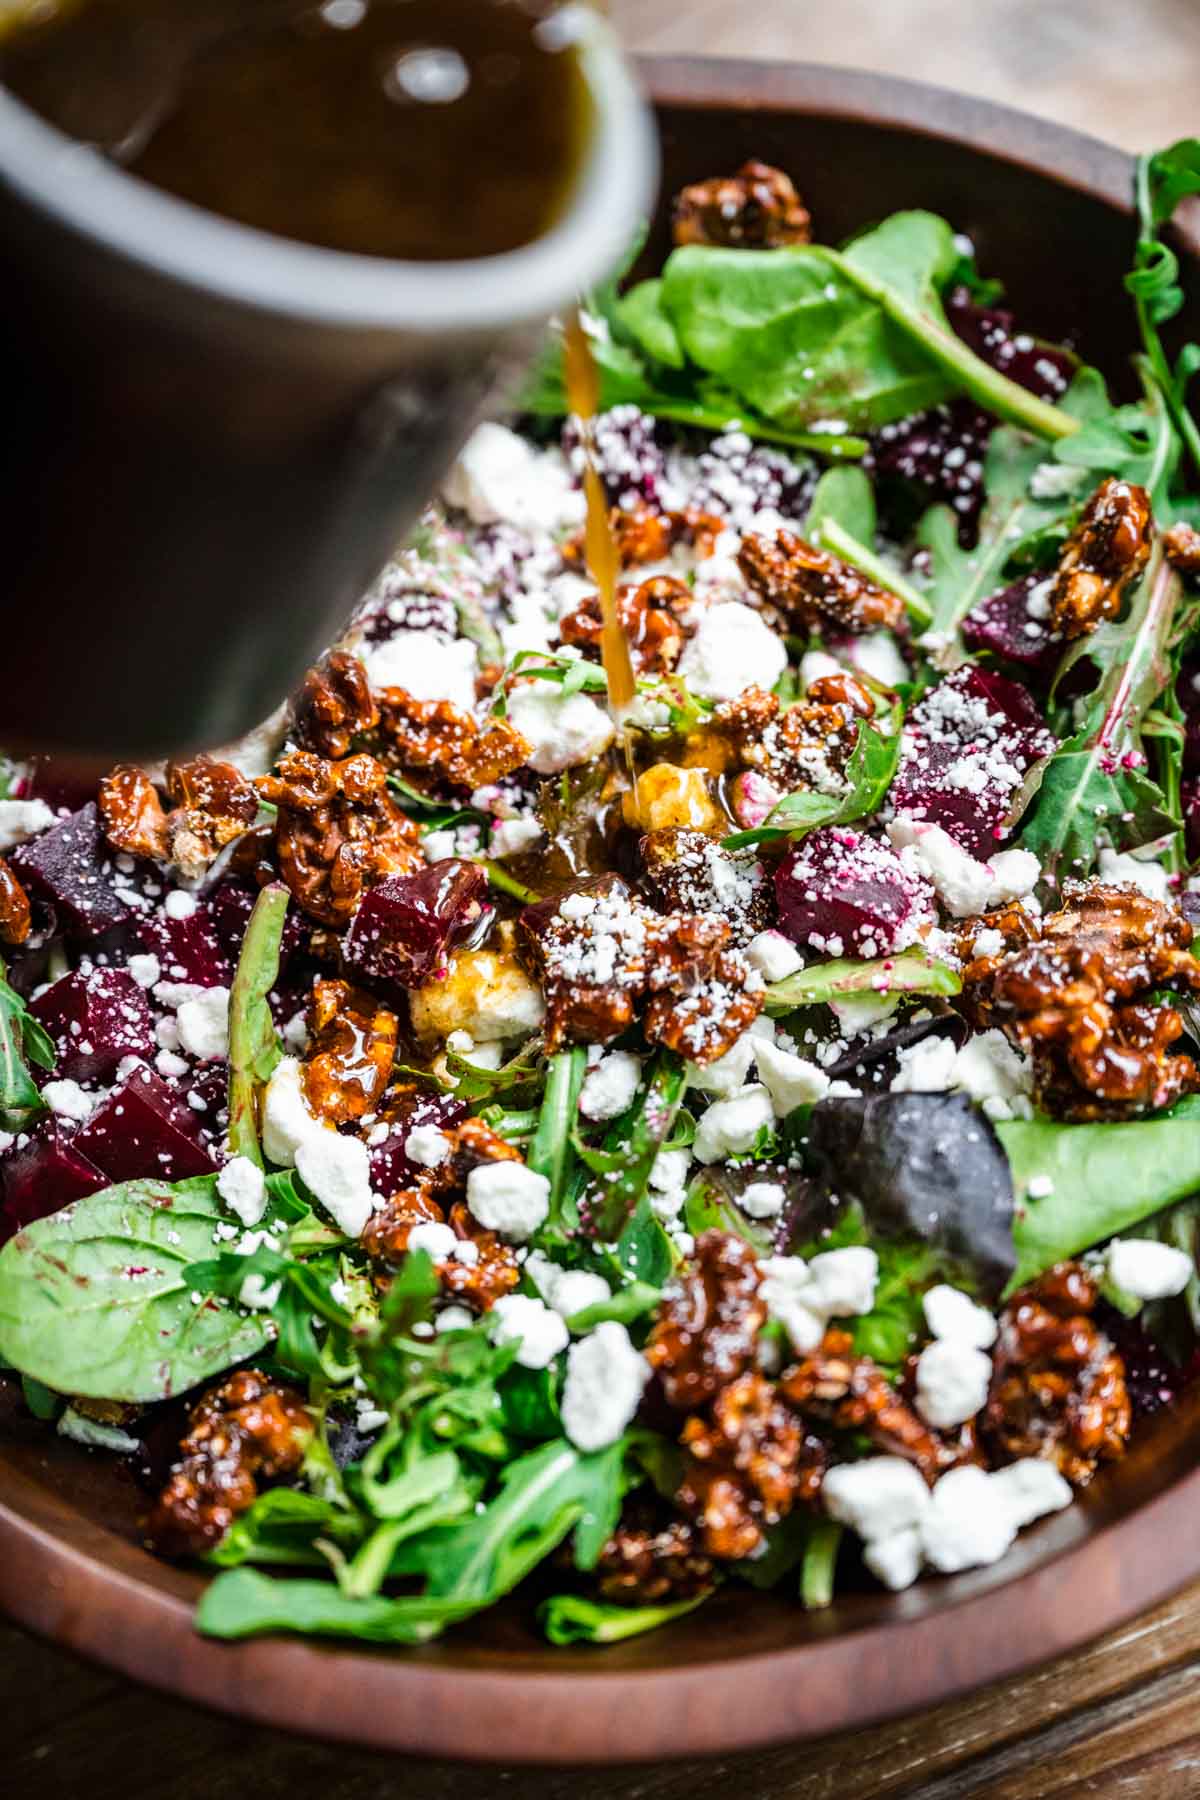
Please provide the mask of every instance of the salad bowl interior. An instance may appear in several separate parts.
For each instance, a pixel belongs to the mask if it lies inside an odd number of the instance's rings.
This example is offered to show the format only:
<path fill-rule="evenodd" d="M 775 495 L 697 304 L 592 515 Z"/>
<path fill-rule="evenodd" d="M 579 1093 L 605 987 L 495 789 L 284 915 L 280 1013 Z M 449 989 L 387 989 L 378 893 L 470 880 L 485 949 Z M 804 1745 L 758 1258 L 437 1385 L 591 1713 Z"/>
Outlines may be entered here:
<path fill-rule="evenodd" d="M 20 1408 L 19 1388 L 0 1379 L 0 1604 L 21 1623 L 136 1678 L 205 1704 L 292 1729 L 387 1748 L 500 1762 L 601 1762 L 703 1754 L 828 1733 L 920 1707 L 1071 1649 L 1200 1574 L 1200 1542 L 1192 1523 L 1200 1492 L 1200 1399 L 1194 1393 L 1141 1427 L 1124 1462 L 1100 1476 L 1075 1505 L 1027 1532 L 999 1566 L 923 1583 L 899 1595 L 850 1591 L 821 1613 L 729 1583 L 696 1620 L 615 1647 L 550 1648 L 532 1631 L 527 1597 L 519 1597 L 428 1648 L 391 1653 L 269 1638 L 231 1646 L 197 1636 L 190 1615 L 203 1578 L 153 1559 L 137 1542 L 144 1496 L 124 1469 L 47 1433 Z M 1017 113 L 911 84 L 817 68 L 673 60 L 644 67 L 660 115 L 665 194 L 753 155 L 793 174 L 829 243 L 902 207 L 940 212 L 977 243 L 981 265 L 1003 278 L 1013 309 L 1051 339 L 1077 340 L 1118 391 L 1126 381 L 1134 326 L 1122 284 L 1132 241 L 1131 160 L 1099 143 Z M 664 206 L 643 251 L 647 269 L 660 263 L 670 238 Z"/>

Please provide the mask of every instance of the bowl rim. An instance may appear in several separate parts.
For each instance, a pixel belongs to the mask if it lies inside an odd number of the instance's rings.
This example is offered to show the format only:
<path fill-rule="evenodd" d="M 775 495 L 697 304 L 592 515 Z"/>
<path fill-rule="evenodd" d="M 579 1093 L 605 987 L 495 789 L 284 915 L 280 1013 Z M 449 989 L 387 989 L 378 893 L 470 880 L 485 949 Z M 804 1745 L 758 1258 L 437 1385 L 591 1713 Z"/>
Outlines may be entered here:
<path fill-rule="evenodd" d="M 851 1628 L 822 1635 L 818 1627 L 794 1645 L 739 1654 L 714 1638 L 712 1655 L 683 1665 L 631 1669 L 604 1663 L 604 1652 L 555 1652 L 556 1666 L 527 1666 L 452 1640 L 414 1655 L 281 1637 L 231 1644 L 200 1638 L 191 1624 L 193 1576 L 155 1564 L 156 1584 L 145 1579 L 146 1553 L 0 1457 L 0 1605 L 17 1622 L 143 1683 L 258 1723 L 374 1748 L 490 1763 L 600 1764 L 724 1753 L 830 1734 L 920 1709 L 1071 1651 L 1200 1576 L 1200 1541 L 1193 1518 L 1200 1495 L 1200 1396 L 1193 1396 L 1165 1425 L 1172 1471 L 1124 1516 L 1104 1519 L 1102 1501 L 1072 1543 L 1070 1520 L 1086 1501 L 1036 1528 L 1042 1547 L 1033 1566 L 952 1579 L 943 1603 L 906 1614 L 903 1595 L 871 1607 Z M 1133 159 L 1101 141 L 1014 109 L 898 78 L 823 66 L 686 57 L 638 59 L 652 101 L 677 108 L 797 112 L 901 128 L 1021 165 L 1129 214 Z"/>

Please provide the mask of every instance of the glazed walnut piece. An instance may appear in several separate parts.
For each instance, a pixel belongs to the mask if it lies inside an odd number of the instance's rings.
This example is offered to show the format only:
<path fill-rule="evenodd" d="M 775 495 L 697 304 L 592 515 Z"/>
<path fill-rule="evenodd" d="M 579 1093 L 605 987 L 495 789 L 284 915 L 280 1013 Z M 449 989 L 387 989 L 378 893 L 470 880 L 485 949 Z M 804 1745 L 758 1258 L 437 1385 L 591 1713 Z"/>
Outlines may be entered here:
<path fill-rule="evenodd" d="M 1097 1284 L 1080 1264 L 1067 1262 L 1057 1265 L 1031 1285 L 1014 1295 L 1001 1315 L 999 1337 L 993 1354 L 994 1376 L 981 1427 L 986 1444 L 1006 1461 L 1035 1455 L 1051 1460 L 1075 1486 L 1089 1482 L 1099 1463 L 1123 1456 L 1131 1426 L 1131 1409 L 1122 1360 L 1091 1317 L 1098 1300 Z"/>
<path fill-rule="evenodd" d="M 731 743 L 738 766 L 762 776 L 779 793 L 832 788 L 856 746 L 860 719 L 874 715 L 874 703 L 863 685 L 850 676 L 836 676 L 813 683 L 804 700 L 782 709 L 777 696 L 753 687 L 734 700 L 721 703 L 714 712 L 714 729 Z"/>
<path fill-rule="evenodd" d="M 674 200 L 672 226 L 675 245 L 701 244 L 735 248 L 768 248 L 809 243 L 811 218 L 790 178 L 780 170 L 757 160 L 748 160 L 732 177 L 716 177 L 684 187 Z"/>
<path fill-rule="evenodd" d="M 1078 523 L 1064 544 L 1050 597 L 1051 619 L 1054 627 L 1064 638 L 1075 639 L 1093 632 L 1102 621 L 1117 616 L 1125 593 L 1147 565 L 1153 528 L 1150 498 L 1145 488 L 1110 477 L 1101 482 L 1088 501 Z"/>
<path fill-rule="evenodd" d="M 159 794 L 147 772 L 136 765 L 118 765 L 105 776 L 99 786 L 97 801 L 106 841 L 115 851 L 144 859 L 166 860 L 169 854 L 169 840 L 167 819 Z"/>
<path fill-rule="evenodd" d="M 369 995 L 340 980 L 318 979 L 314 984 L 308 1008 L 309 1047 L 302 1066 L 302 1081 L 308 1105 L 315 1115 L 336 1127 L 361 1118 L 374 1110 L 386 1088 L 395 1057 L 398 1038 L 398 1018 Z"/>
<path fill-rule="evenodd" d="M 612 1603 L 637 1606 L 684 1600 L 695 1596 L 712 1585 L 715 1572 L 711 1558 L 701 1552 L 695 1527 L 687 1520 L 671 1516 L 664 1505 L 641 1495 L 627 1501 L 616 1529 L 601 1551 L 594 1570 L 600 1597 Z"/>
<path fill-rule="evenodd" d="M 700 559 L 709 557 L 724 526 L 723 518 L 697 507 L 661 511 L 645 505 L 633 508 L 613 507 L 609 514 L 609 526 L 620 569 L 628 569 L 664 561 L 677 546 L 686 546 L 694 550 Z M 586 563 L 585 533 L 581 530 L 566 541 L 562 548 L 563 558 L 568 567 L 582 569 Z"/>
<path fill-rule="evenodd" d="M 666 674 L 676 665 L 683 646 L 684 635 L 678 614 L 691 603 L 692 593 L 685 583 L 668 576 L 654 576 L 636 587 L 626 584 L 617 590 L 618 613 L 625 632 L 635 670 L 640 674 Z M 560 621 L 561 641 L 600 653 L 603 625 L 599 595 L 590 595 Z"/>
<path fill-rule="evenodd" d="M 645 1348 L 646 1358 L 659 1377 L 667 1402 L 678 1410 L 692 1412 L 713 1400 L 719 1391 L 752 1368 L 758 1334 L 768 1313 L 760 1292 L 761 1277 L 754 1251 L 741 1238 L 711 1229 L 698 1236 L 693 1257 L 667 1289 Z"/>
<path fill-rule="evenodd" d="M 751 532 L 744 537 L 736 561 L 752 593 L 780 614 L 790 631 L 807 633 L 824 624 L 849 632 L 869 632 L 883 628 L 902 632 L 907 624 L 903 601 L 830 553 L 819 549 L 789 530 L 779 530 L 773 541 Z"/>
<path fill-rule="evenodd" d="M 1183 575 L 1194 578 L 1200 575 L 1200 530 L 1186 523 L 1178 523 L 1163 534 L 1163 545 L 1168 562 Z"/>
<path fill-rule="evenodd" d="M 198 1555 L 217 1546 L 237 1515 L 245 1511 L 256 1497 L 259 1479 L 275 1479 L 299 1469 L 315 1426 L 312 1416 L 296 1391 L 276 1383 L 255 1369 L 238 1371 L 204 1394 L 191 1411 L 188 1432 L 180 1444 L 181 1455 L 145 1524 L 147 1540 L 158 1553 L 168 1556 Z"/>
<path fill-rule="evenodd" d="M 294 732 L 298 743 L 304 748 L 333 759 L 346 756 L 355 738 L 374 729 L 379 721 L 379 711 L 372 694 L 366 669 L 361 659 L 347 652 L 335 651 L 329 653 L 309 671 L 294 704 Z"/>
<path fill-rule="evenodd" d="M 389 765 L 403 773 L 429 777 L 437 784 L 470 791 L 502 779 L 526 763 L 532 746 L 506 718 L 490 718 L 482 723 L 449 701 L 418 701 L 404 689 L 393 687 L 379 690 L 381 753 Z"/>
<path fill-rule="evenodd" d="M 852 1335 L 839 1329 L 829 1329 L 817 1349 L 784 1372 L 778 1384 L 780 1393 L 802 1416 L 839 1429 L 864 1432 L 881 1451 L 911 1461 L 930 1484 L 958 1457 L 898 1394 L 871 1358 L 854 1352 Z"/>
<path fill-rule="evenodd" d="M 254 786 L 234 764 L 202 755 L 181 763 L 167 763 L 166 786 L 173 807 L 166 821 L 169 857 L 187 879 L 195 879 L 205 872 L 223 848 L 246 833 L 258 815 L 258 796 Z"/>
<path fill-rule="evenodd" d="M 348 923 L 364 889 L 391 874 L 409 874 L 425 866 L 419 847 L 419 831 L 390 798 L 384 766 L 362 753 L 335 763 L 305 751 L 296 751 L 283 758 L 276 773 L 257 782 L 259 795 L 277 808 L 275 839 L 281 876 L 301 908 L 319 922 L 341 930 Z"/>
<path fill-rule="evenodd" d="M 683 1479 L 677 1495 L 678 1505 L 699 1524 L 704 1550 L 716 1557 L 736 1561 L 754 1553 L 763 1542 L 763 1528 L 787 1516 L 798 1501 L 814 1501 L 819 1493 L 825 1466 L 825 1449 L 820 1439 L 804 1430 L 794 1411 L 781 1398 L 779 1389 L 759 1373 L 747 1372 L 718 1391 L 707 1418 L 696 1414 L 686 1421 L 680 1440 L 685 1453 Z"/>
<path fill-rule="evenodd" d="M 645 881 L 655 903 L 672 912 L 695 915 L 723 915 L 730 928 L 730 942 L 743 946 L 771 923 L 774 910 L 772 883 L 764 866 L 752 853 L 731 851 L 699 831 L 680 825 L 647 832 L 640 841 L 639 850 Z"/>
<path fill-rule="evenodd" d="M 1183 1028 L 1175 1009 L 1150 999 L 1154 990 L 1200 991 L 1200 965 L 1190 952 L 1192 929 L 1180 911 L 1132 888 L 1101 883 L 1066 882 L 1062 910 L 1023 925 L 1031 937 L 997 956 L 976 958 L 963 971 L 963 1002 L 977 1025 L 1000 1027 L 1015 1045 L 1033 1057 L 1036 1098 L 1052 1116 L 1078 1121 L 1121 1118 L 1168 1106 L 1182 1094 L 1200 1089 L 1200 1073 L 1190 1058 L 1167 1054 Z"/>
<path fill-rule="evenodd" d="M 29 935 L 32 923 L 30 902 L 25 890 L 4 859 L 0 856 L 0 943 L 15 947 L 25 941 Z"/>

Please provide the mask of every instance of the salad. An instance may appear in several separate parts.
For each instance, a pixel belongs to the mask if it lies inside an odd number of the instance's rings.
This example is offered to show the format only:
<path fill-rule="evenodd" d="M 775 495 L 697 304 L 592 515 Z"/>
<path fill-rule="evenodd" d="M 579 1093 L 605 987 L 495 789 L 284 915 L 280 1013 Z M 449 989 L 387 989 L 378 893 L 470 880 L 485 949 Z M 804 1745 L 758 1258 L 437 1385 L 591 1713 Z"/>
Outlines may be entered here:
<path fill-rule="evenodd" d="M 1200 190 L 1200 141 L 1143 160 L 1129 292 L 1139 398 L 1115 401 L 1079 349 L 1036 339 L 947 220 L 901 212 L 838 249 L 819 245 L 792 180 L 761 163 L 684 190 L 661 274 L 590 295 L 581 313 L 602 395 L 593 421 L 569 417 L 557 336 L 508 421 L 479 428 L 425 519 L 288 707 L 239 746 L 160 769 L 118 766 L 85 795 L 57 788 L 52 768 L 5 764 L 0 802 L 0 1356 L 45 1427 L 130 1462 L 146 1485 L 145 1542 L 210 1569 L 196 1624 L 218 1638 L 281 1630 L 419 1644 L 512 1593 L 554 1643 L 617 1641 L 692 1612 L 724 1582 L 779 1590 L 816 1609 L 843 1587 L 908 1584 L 990 1564 L 1124 1452 L 1141 1419 L 1175 1400 L 1197 1366 L 1200 1157 L 1200 606 L 1200 437 L 1186 394 L 1200 351 L 1163 342 L 1183 295 L 1164 229 L 1181 195 Z M 614 717 L 600 660 L 603 620 L 583 525 L 587 457 L 603 482 L 636 697 Z"/>

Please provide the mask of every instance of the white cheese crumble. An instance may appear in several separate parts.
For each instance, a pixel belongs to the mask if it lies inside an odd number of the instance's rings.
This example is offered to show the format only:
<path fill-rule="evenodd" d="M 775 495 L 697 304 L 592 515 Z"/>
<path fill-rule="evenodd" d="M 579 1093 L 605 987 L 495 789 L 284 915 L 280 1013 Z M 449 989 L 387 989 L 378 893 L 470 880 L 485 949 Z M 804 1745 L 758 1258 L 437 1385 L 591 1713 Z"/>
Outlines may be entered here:
<path fill-rule="evenodd" d="M 804 959 L 795 944 L 778 930 L 768 929 L 759 933 L 746 945 L 744 953 L 751 966 L 758 970 L 766 982 L 782 981 L 804 966 Z"/>
<path fill-rule="evenodd" d="M 222 985 L 203 990 L 197 997 L 186 1000 L 178 1008 L 176 1018 L 182 1047 L 191 1055 L 203 1061 L 224 1059 L 228 1055 L 230 990 Z"/>
<path fill-rule="evenodd" d="M 480 1165 L 469 1173 L 467 1184 L 467 1205 L 474 1218 L 487 1229 L 498 1232 L 510 1240 L 523 1242 L 545 1221 L 549 1208 L 550 1183 L 547 1178 L 517 1162 L 505 1161 Z"/>
<path fill-rule="evenodd" d="M 768 1091 L 764 1086 L 750 1085 L 728 1098 L 715 1101 L 703 1115 L 697 1127 L 693 1150 L 696 1159 L 705 1164 L 719 1163 L 751 1151 L 761 1131 L 774 1127 L 775 1114 Z"/>
<path fill-rule="evenodd" d="M 430 1220 L 419 1224 L 410 1231 L 407 1246 L 408 1251 L 424 1251 L 435 1263 L 445 1261 L 453 1255 L 459 1241 L 451 1227 L 440 1221 Z"/>
<path fill-rule="evenodd" d="M 96 1098 L 85 1091 L 76 1081 L 69 1079 L 60 1079 L 45 1083 L 41 1097 L 56 1115 L 79 1121 L 87 1120 L 95 1106 Z"/>
<path fill-rule="evenodd" d="M 198 902 L 192 894 L 182 889 L 174 889 L 167 894 L 163 902 L 163 910 L 169 918 L 178 921 L 183 921 L 193 916 L 197 910 Z"/>
<path fill-rule="evenodd" d="M 566 461 L 558 451 L 538 451 L 521 436 L 502 425 L 488 421 L 478 426 L 442 485 L 447 503 L 464 511 L 477 524 L 502 523 L 528 531 L 554 532 L 583 520 L 583 497 L 575 487 Z"/>
<path fill-rule="evenodd" d="M 561 1405 L 564 1430 L 572 1443 L 585 1452 L 597 1450 L 616 1442 L 635 1416 L 650 1369 L 631 1341 L 626 1327 L 614 1321 L 607 1321 L 570 1347 Z"/>
<path fill-rule="evenodd" d="M 785 644 L 754 609 L 739 602 L 723 602 L 710 607 L 702 614 L 695 634 L 685 648 L 677 671 L 693 693 L 712 700 L 733 699 L 753 685 L 770 691 L 788 666 Z"/>
<path fill-rule="evenodd" d="M 919 1355 L 916 1365 L 916 1408 L 927 1423 L 938 1429 L 951 1429 L 975 1417 L 986 1401 L 992 1373 L 991 1359 L 984 1351 L 958 1339 L 935 1338 Z"/>
<path fill-rule="evenodd" d="M 1031 1062 L 1012 1046 L 1002 1032 L 993 1028 L 972 1037 L 956 1055 L 950 1085 L 966 1093 L 981 1106 L 986 1115 L 994 1121 L 1032 1117 L 1033 1070 Z"/>
<path fill-rule="evenodd" d="M 815 1064 L 765 1040 L 754 1043 L 754 1053 L 759 1080 L 768 1092 L 775 1112 L 781 1120 L 801 1105 L 818 1102 L 828 1094 L 831 1086 L 830 1078 Z"/>
<path fill-rule="evenodd" d="M 929 1289 L 923 1297 L 922 1305 L 927 1326 L 935 1338 L 959 1343 L 979 1349 L 989 1349 L 998 1335 L 998 1322 L 987 1309 L 973 1301 L 968 1294 L 944 1282 Z"/>
<path fill-rule="evenodd" d="M 1117 1288 L 1136 1299 L 1150 1301 L 1176 1296 L 1182 1292 L 1196 1271 L 1193 1258 L 1183 1251 L 1152 1239 L 1118 1238 L 1109 1243 L 1105 1258 L 1108 1277 Z"/>
<path fill-rule="evenodd" d="M 1161 902 L 1168 902 L 1172 896 L 1169 872 L 1158 861 L 1142 860 L 1126 853 L 1118 853 L 1107 847 L 1099 851 L 1099 879 L 1110 883 L 1134 886 L 1151 899 Z"/>
<path fill-rule="evenodd" d="M 545 835 L 539 820 L 532 818 L 515 818 L 497 821 L 492 828 L 488 848 L 491 858 L 498 860 L 521 853 L 539 841 Z"/>
<path fill-rule="evenodd" d="M 476 702 L 475 680 L 478 668 L 477 646 L 467 638 L 448 640 L 423 631 L 401 630 L 381 642 L 364 646 L 362 657 L 372 688 L 398 687 L 419 701 L 448 701 L 463 711 L 472 712 Z"/>
<path fill-rule="evenodd" d="M 138 986 L 145 990 L 153 989 L 161 978 L 161 966 L 159 958 L 152 953 L 130 955 L 126 967 Z"/>
<path fill-rule="evenodd" d="M 296 1168 L 310 1191 L 348 1237 L 358 1238 L 373 1208 L 373 1197 L 370 1185 L 370 1152 L 360 1139 L 345 1137 L 334 1131 L 319 1126 L 299 1144 L 295 1154 Z"/>
<path fill-rule="evenodd" d="M 782 1210 L 786 1197 L 786 1190 L 780 1182 L 760 1181 L 749 1184 L 738 1197 L 738 1204 L 749 1217 L 760 1220 L 777 1217 Z"/>
<path fill-rule="evenodd" d="M 267 1194 L 263 1170 L 248 1157 L 236 1154 L 221 1168 L 216 1181 L 217 1192 L 246 1228 L 250 1228 L 258 1224 L 265 1210 Z"/>
<path fill-rule="evenodd" d="M 497 1344 L 516 1342 L 516 1362 L 527 1368 L 537 1370 L 547 1368 L 569 1343 L 569 1334 L 563 1318 L 538 1298 L 514 1294 L 500 1297 L 494 1304 L 489 1315 L 492 1339 Z"/>
<path fill-rule="evenodd" d="M 43 800 L 0 799 L 0 852 L 9 850 L 48 829 L 54 822 L 54 813 Z"/>
<path fill-rule="evenodd" d="M 934 1035 L 900 1050 L 898 1057 L 899 1068 L 890 1085 L 891 1092 L 943 1092 L 952 1086 L 957 1057 L 954 1043 L 947 1037 Z"/>
<path fill-rule="evenodd" d="M 404 1152 L 408 1160 L 422 1167 L 430 1168 L 437 1167 L 447 1160 L 451 1153 L 451 1144 L 445 1132 L 435 1124 L 425 1123 L 413 1126 L 408 1133 L 404 1146 Z"/>
<path fill-rule="evenodd" d="M 616 729 L 609 713 L 582 691 L 565 697 L 559 684 L 542 680 L 534 680 L 514 688 L 508 699 L 508 719 L 530 744 L 529 766 L 541 774 L 553 774 L 597 757 L 612 743 Z"/>
<path fill-rule="evenodd" d="M 580 1111 L 589 1119 L 599 1122 L 614 1119 L 627 1110 L 637 1093 L 641 1075 L 641 1063 L 638 1057 L 626 1051 L 614 1051 L 602 1057 L 588 1073 L 582 1085 L 579 1102 Z"/>

